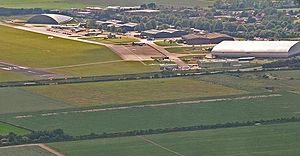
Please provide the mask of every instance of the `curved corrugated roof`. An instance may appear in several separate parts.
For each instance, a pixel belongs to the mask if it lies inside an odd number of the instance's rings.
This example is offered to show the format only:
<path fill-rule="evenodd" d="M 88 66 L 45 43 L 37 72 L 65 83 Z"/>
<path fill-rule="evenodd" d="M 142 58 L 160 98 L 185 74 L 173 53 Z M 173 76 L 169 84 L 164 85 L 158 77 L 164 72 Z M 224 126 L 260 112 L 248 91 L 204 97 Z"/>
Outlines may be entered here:
<path fill-rule="evenodd" d="M 288 53 L 292 47 L 293 47 L 300 42 L 297 41 L 223 41 L 214 47 L 212 51 L 213 53 L 216 52 L 216 53 L 220 52 L 224 53 L 228 52 L 233 53 L 259 53 L 270 53 L 268 52 L 277 53 L 275 52 L 282 53 Z"/>
<path fill-rule="evenodd" d="M 54 22 L 58 24 L 59 24 L 68 22 L 72 20 L 73 20 L 73 18 L 68 16 L 57 14 L 40 14 L 42 15 L 38 15 L 34 16 L 27 21 L 30 23 L 37 23 L 41 22 L 39 23 L 43 24 L 43 21 L 44 20 L 40 20 L 42 19 L 46 20 L 44 21 L 50 20 L 56 21 Z M 50 22 L 44 22 L 45 23 L 52 23 Z"/>

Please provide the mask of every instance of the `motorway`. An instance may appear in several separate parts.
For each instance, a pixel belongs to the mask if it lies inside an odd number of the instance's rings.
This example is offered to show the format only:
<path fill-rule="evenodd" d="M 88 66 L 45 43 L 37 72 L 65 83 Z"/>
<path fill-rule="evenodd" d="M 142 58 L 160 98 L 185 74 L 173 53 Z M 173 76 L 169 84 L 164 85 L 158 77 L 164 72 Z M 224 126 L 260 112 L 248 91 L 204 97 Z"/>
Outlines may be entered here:
<path fill-rule="evenodd" d="M 9 71 L 19 73 L 26 75 L 38 77 L 45 79 L 49 79 L 54 78 L 52 79 L 59 78 L 64 78 L 65 76 L 52 73 L 42 70 L 35 69 L 27 67 L 25 67 L 17 65 L 7 63 L 3 62 L 0 62 L 0 70 Z"/>

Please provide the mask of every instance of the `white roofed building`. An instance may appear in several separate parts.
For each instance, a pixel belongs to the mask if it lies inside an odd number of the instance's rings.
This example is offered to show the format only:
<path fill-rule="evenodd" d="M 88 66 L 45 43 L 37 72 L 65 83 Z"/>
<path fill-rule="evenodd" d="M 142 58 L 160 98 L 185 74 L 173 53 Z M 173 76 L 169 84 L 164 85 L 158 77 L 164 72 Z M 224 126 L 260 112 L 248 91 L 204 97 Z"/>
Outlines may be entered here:
<path fill-rule="evenodd" d="M 212 50 L 212 55 L 216 56 L 217 57 L 229 57 L 233 58 L 244 57 L 268 58 L 285 58 L 293 56 L 298 55 L 300 54 L 300 42 L 296 41 L 223 41 L 215 46 Z"/>
<path fill-rule="evenodd" d="M 36 24 L 56 24 L 54 25 L 66 23 L 71 21 L 72 19 L 73 21 L 73 18 L 68 16 L 57 14 L 42 14 L 40 15 L 36 15 L 32 17 L 28 20 L 27 19 L 27 23 Z"/>

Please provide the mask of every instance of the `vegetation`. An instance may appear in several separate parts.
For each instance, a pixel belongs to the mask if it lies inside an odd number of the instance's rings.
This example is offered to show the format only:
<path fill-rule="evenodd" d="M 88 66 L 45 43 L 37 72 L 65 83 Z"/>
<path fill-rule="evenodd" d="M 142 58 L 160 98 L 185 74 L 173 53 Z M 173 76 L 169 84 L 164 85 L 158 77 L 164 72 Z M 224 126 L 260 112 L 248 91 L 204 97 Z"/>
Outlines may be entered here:
<path fill-rule="evenodd" d="M 234 95 L 244 93 L 244 92 L 234 89 L 220 85 L 214 85 L 204 82 L 191 79 L 171 78 L 172 79 L 148 80 L 127 81 L 117 82 L 91 83 L 66 85 L 48 86 L 34 87 L 26 88 L 26 90 L 31 92 L 37 94 L 54 99 L 60 100 L 72 105 L 83 106 L 99 105 L 112 104 L 119 104 L 134 103 L 148 101 L 155 101 L 187 98 L 200 97 L 210 97 L 217 96 Z M 67 92 L 71 93 L 73 94 L 64 94 Z M 176 88 L 180 88 L 180 90 L 174 89 Z"/>
<path fill-rule="evenodd" d="M 109 38 L 98 37 L 95 37 L 91 38 L 86 38 L 87 40 L 94 41 L 106 44 L 113 44 L 117 45 L 130 44 L 133 42 L 139 42 L 139 40 L 135 38 L 125 37 L 121 37 L 113 38 L 109 39 Z"/>
<path fill-rule="evenodd" d="M 299 94 L 295 93 L 283 93 L 279 96 L 260 98 L 261 94 L 254 98 L 248 95 L 242 96 L 235 98 L 228 98 L 232 100 L 226 100 L 222 101 L 223 98 L 209 99 L 207 101 L 204 99 L 190 99 L 195 102 L 179 104 L 173 101 L 160 102 L 163 104 L 171 103 L 171 105 L 146 107 L 136 107 L 112 110 L 102 110 L 103 107 L 96 107 L 81 109 L 77 111 L 72 110 L 50 111 L 45 112 L 25 113 L 6 115 L 1 115 L 0 119 L 7 122 L 35 130 L 48 130 L 60 128 L 64 130 L 68 134 L 76 136 L 81 135 L 86 135 L 92 133 L 100 134 L 104 132 L 120 132 L 145 129 L 153 129 L 179 127 L 183 127 L 193 125 L 208 125 L 231 122 L 244 122 L 264 119 L 265 120 L 277 118 L 299 117 L 299 111 L 300 107 L 298 104 Z M 28 116 L 23 118 L 16 118 L 16 116 Z M 151 102 L 150 104 L 155 104 L 155 102 Z"/>
<path fill-rule="evenodd" d="M 156 45 L 161 46 L 180 46 L 174 41 L 169 40 L 171 41 L 169 41 L 166 40 L 162 41 L 158 41 L 154 42 Z"/>
<path fill-rule="evenodd" d="M 27 147 L 16 147 L 6 148 L 0 149 L 0 156 L 53 156 L 53 154 L 49 153 L 46 151 L 37 146 L 31 146 Z"/>
<path fill-rule="evenodd" d="M 2 36 L 0 40 L 0 54 L 1 60 L 25 66 L 42 68 L 40 67 L 52 67 L 68 65 L 73 65 L 85 63 L 100 62 L 106 61 L 119 60 L 120 58 L 110 50 L 103 46 L 101 46 L 83 43 L 57 38 L 52 39 L 48 39 L 46 35 L 44 35 L 18 30 L 4 26 L 0 26 L 0 35 Z"/>
<path fill-rule="evenodd" d="M 8 71 L 5 71 L 0 69 L 0 82 L 13 81 L 27 80 L 34 79 L 38 79 L 34 77 L 33 77 L 20 74 Z"/>
<path fill-rule="evenodd" d="M 52 110 L 59 109 L 67 108 L 71 107 L 63 102 L 52 99 L 26 91 L 22 89 L 12 88 L 1 88 L 0 91 L 0 114 L 12 113 L 23 112 L 39 111 L 44 110 Z"/>
<path fill-rule="evenodd" d="M 264 68 L 277 68 L 286 67 L 295 68 L 299 68 L 300 66 L 300 59 L 298 58 L 291 58 L 293 59 L 282 60 L 276 61 L 266 64 L 263 65 Z"/>
<path fill-rule="evenodd" d="M 185 54 L 204 54 L 209 52 L 204 48 L 206 47 L 174 47 L 172 48 L 166 48 L 166 50 L 172 53 Z"/>
<path fill-rule="evenodd" d="M 182 6 L 195 6 L 206 7 L 210 5 L 215 1 L 213 0 L 190 0 L 186 1 L 176 0 L 175 1 L 171 0 L 138 0 L 134 1 L 130 0 L 116 0 L 112 1 L 100 0 L 91 0 L 87 1 L 83 0 L 70 1 L 68 0 L 27 0 L 23 1 L 15 0 L 1 0 L 0 5 L 0 6 L 4 7 L 8 7 L 29 8 L 50 8 L 52 9 L 63 8 L 84 7 L 93 5 L 100 6 L 110 6 L 114 5 L 121 6 L 125 5 L 128 6 L 132 6 L 141 5 L 145 3 L 155 2 L 159 4 L 165 5 Z"/>
<path fill-rule="evenodd" d="M 19 135 L 22 135 L 30 133 L 30 131 L 17 127 L 4 123 L 0 122 L 0 135 L 6 135 L 12 132 Z"/>
<path fill-rule="evenodd" d="M 174 154 L 150 143 L 144 140 L 146 139 L 152 141 L 163 147 L 184 155 L 212 155 L 216 156 L 245 155 L 251 155 L 255 154 L 260 156 L 267 155 L 279 156 L 284 155 L 295 156 L 299 155 L 299 147 L 300 145 L 298 132 L 300 127 L 300 123 L 292 123 L 288 124 L 272 125 L 267 126 L 247 127 L 239 128 L 221 129 L 201 131 L 187 132 L 173 133 L 140 137 L 130 137 L 107 139 L 102 139 L 82 141 L 78 141 L 63 143 L 56 143 L 48 144 L 51 146 L 67 155 L 71 155 L 78 156 L 82 155 L 99 156 L 104 156 L 108 155 L 113 156 L 118 156 L 121 154 L 125 156 L 139 155 L 150 156 L 154 155 L 159 156 L 174 155 Z"/>

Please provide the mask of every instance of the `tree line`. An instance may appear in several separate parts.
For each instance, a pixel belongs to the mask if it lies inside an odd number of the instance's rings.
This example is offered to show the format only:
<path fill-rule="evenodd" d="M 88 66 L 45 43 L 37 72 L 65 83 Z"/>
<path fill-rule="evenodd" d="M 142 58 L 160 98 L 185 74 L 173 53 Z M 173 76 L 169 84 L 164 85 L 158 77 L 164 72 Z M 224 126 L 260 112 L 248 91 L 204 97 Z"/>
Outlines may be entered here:
<path fill-rule="evenodd" d="M 124 132 L 106 133 L 98 134 L 94 133 L 88 134 L 90 135 L 71 136 L 65 133 L 62 129 L 58 129 L 51 131 L 41 131 L 33 132 L 29 134 L 25 135 L 19 135 L 12 133 L 8 133 L 10 134 L 4 136 L 0 136 L 0 146 L 7 146 L 24 144 L 41 143 L 60 142 L 69 141 L 88 140 L 93 139 L 108 138 L 123 137 L 134 136 L 147 135 L 160 134 L 176 132 L 192 131 L 205 130 L 225 128 L 233 128 L 249 126 L 254 126 L 267 125 L 287 123 L 296 122 L 300 122 L 300 117 L 293 117 L 289 118 L 280 118 L 268 120 L 249 121 L 243 122 L 229 122 L 222 124 L 205 125 L 193 126 L 182 127 L 166 128 L 155 129 L 139 130 L 128 131 Z"/>

